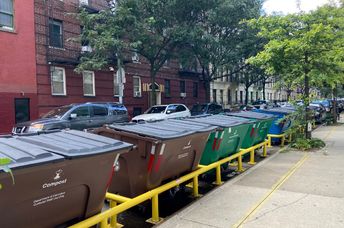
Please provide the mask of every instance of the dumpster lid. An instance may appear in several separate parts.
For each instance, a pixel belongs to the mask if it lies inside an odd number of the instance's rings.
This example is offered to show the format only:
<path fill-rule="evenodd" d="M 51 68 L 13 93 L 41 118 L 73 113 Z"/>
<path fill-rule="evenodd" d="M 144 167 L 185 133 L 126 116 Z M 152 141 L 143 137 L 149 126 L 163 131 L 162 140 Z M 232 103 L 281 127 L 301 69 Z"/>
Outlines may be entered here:
<path fill-rule="evenodd" d="M 272 108 L 270 109 L 264 109 L 263 111 L 269 112 L 273 112 L 285 114 L 289 114 L 295 112 L 295 109 L 291 109 L 279 108 Z"/>
<path fill-rule="evenodd" d="M 227 127 L 231 127 L 254 122 L 254 121 L 248 119 L 232 117 L 233 116 L 219 115 L 212 115 L 210 116 L 205 116 L 201 117 L 189 118 L 189 120 L 194 122 L 211 124 L 216 126 L 225 128 Z"/>
<path fill-rule="evenodd" d="M 195 129 L 185 128 L 173 127 L 172 128 L 170 123 L 173 123 L 167 120 L 163 120 L 161 121 L 157 121 L 138 123 L 131 123 L 115 124 L 109 125 L 110 128 L 119 131 L 123 131 L 137 134 L 163 140 L 166 139 L 170 139 L 177 138 L 188 135 L 193 134 L 197 132 Z"/>
<path fill-rule="evenodd" d="M 265 113 L 261 113 L 248 111 L 242 111 L 238 112 L 228 112 L 224 114 L 226 115 L 239 117 L 248 118 L 261 119 L 259 120 L 265 119 L 269 119 L 274 118 L 274 115 Z"/>
<path fill-rule="evenodd" d="M 160 127 L 162 123 L 163 124 L 165 128 L 167 126 L 173 129 L 174 128 L 190 130 L 198 132 L 203 132 L 212 131 L 216 129 L 217 127 L 210 124 L 204 123 L 193 122 L 188 120 L 188 118 L 184 118 L 186 119 L 169 119 L 161 121 L 157 121 L 153 123 L 152 123 L 154 127 Z"/>
<path fill-rule="evenodd" d="M 21 141 L 16 138 L 12 137 L 8 137 L 6 138 L 0 138 L 0 158 L 9 158 L 11 161 L 7 166 L 12 169 L 26 167 L 49 162 L 53 162 L 65 159 L 61 156 L 39 148 L 31 144 Z M 1 165 L 0 167 L 0 173 L 1 171 Z"/>
<path fill-rule="evenodd" d="M 98 135 L 80 131 L 72 130 L 64 130 L 58 132 L 43 134 L 36 135 L 32 136 L 18 136 L 17 139 L 24 142 L 30 143 L 41 149 L 59 154 L 67 158 L 69 158 L 94 155 L 103 153 L 114 152 L 131 147 L 132 147 L 132 144 L 127 143 L 117 140 Z"/>

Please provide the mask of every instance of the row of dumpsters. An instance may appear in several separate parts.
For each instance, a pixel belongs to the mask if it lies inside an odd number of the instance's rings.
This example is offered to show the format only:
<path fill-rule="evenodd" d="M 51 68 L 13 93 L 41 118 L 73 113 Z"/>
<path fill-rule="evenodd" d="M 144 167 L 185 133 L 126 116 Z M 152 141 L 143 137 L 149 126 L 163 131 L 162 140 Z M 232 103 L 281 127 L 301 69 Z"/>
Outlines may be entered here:
<path fill-rule="evenodd" d="M 268 134 L 280 135 L 290 127 L 292 121 L 288 118 L 280 119 L 293 113 L 293 109 L 275 109 L 228 113 L 224 114 L 181 119 L 174 119 L 152 122 L 117 124 L 109 125 L 86 132 L 82 131 L 68 130 L 19 136 L 5 136 L 0 138 L 0 158 L 10 160 L 9 164 L 0 166 L 0 227 L 7 228 L 18 227 L 88 227 L 98 224 L 102 227 L 117 227 L 116 215 L 121 212 L 146 200 L 151 200 L 157 205 L 157 194 L 179 184 L 193 182 L 193 188 L 197 187 L 198 176 L 203 172 L 211 172 L 212 168 L 219 170 L 220 165 L 228 164 L 229 157 L 236 158 L 236 154 L 243 155 L 242 151 L 253 151 L 261 146 L 266 146 Z M 107 211 L 103 210 L 105 197 L 109 195 L 115 201 Z M 152 222 L 159 222 L 158 213 L 153 205 Z M 154 189 L 161 189 L 154 194 Z M 197 195 L 197 188 L 193 191 Z"/>

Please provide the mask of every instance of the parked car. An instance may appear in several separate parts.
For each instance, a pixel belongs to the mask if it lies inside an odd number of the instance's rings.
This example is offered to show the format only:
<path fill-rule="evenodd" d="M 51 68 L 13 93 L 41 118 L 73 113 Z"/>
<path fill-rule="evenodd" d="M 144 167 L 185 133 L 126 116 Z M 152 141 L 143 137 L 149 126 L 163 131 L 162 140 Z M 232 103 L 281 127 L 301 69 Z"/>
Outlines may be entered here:
<path fill-rule="evenodd" d="M 326 108 L 321 104 L 312 103 L 309 105 L 309 109 L 313 111 L 314 118 L 317 123 L 321 123 L 325 121 L 326 119 Z"/>
<path fill-rule="evenodd" d="M 206 103 L 202 104 L 196 104 L 192 106 L 191 111 L 191 115 L 194 116 L 208 114 L 218 114 L 224 112 L 223 108 L 221 105 L 214 103 Z"/>
<path fill-rule="evenodd" d="M 182 104 L 170 104 L 166 105 L 157 105 L 153 106 L 147 110 L 144 114 L 136 116 L 132 118 L 132 122 L 151 121 L 166 119 L 177 118 L 187 117 L 191 116 L 190 110 L 184 105 Z"/>
<path fill-rule="evenodd" d="M 264 100 L 259 100 L 255 101 L 251 104 L 257 109 L 266 109 L 273 108 L 274 106 L 274 104 L 268 101 Z"/>
<path fill-rule="evenodd" d="M 246 104 L 248 105 L 244 105 L 240 106 L 240 110 L 245 111 L 249 111 L 257 109 L 256 107 L 250 104 Z"/>
<path fill-rule="evenodd" d="M 69 128 L 72 129 L 81 130 L 90 128 L 99 127 L 105 124 L 110 124 L 116 122 L 127 122 L 129 121 L 127 109 L 124 105 L 117 103 L 102 103 L 88 102 L 90 103 L 74 104 L 68 105 L 56 108 L 43 115 L 42 118 L 35 120 L 19 123 L 12 129 L 12 134 L 33 133 L 43 131 L 61 129 Z"/>

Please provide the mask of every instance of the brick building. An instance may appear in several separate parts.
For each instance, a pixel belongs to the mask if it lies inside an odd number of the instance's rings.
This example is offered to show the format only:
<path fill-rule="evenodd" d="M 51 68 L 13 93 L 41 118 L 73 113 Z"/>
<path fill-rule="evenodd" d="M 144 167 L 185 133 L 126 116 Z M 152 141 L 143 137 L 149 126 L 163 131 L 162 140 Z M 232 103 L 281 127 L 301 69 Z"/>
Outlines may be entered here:
<path fill-rule="evenodd" d="M 14 123 L 37 117 L 37 92 L 36 73 L 35 50 L 34 15 L 34 1 L 20 0 L 15 1 L 11 0 L 0 0 L 0 53 L 1 51 L 0 61 L 0 133 L 10 132 Z"/>
<path fill-rule="evenodd" d="M 118 86 L 116 73 L 117 69 L 107 69 L 103 71 L 88 71 L 78 75 L 74 70 L 78 63 L 81 53 L 85 51 L 90 51 L 90 47 L 81 45 L 81 42 L 77 40 L 81 31 L 80 23 L 75 17 L 80 7 L 84 7 L 91 12 L 96 12 L 106 7 L 106 0 L 1 0 L 0 9 L 0 46 L 2 54 L 0 58 L 0 119 L 4 122 L 0 126 L 0 133 L 8 133 L 13 125 L 17 122 L 33 119 L 55 107 L 72 103 L 99 101 L 118 101 Z M 189 106 L 197 102 L 205 102 L 205 89 L 197 74 L 189 70 L 181 70 L 177 61 L 172 60 L 166 63 L 157 76 L 156 82 L 157 94 L 157 103 L 183 103 Z M 151 87 L 148 62 L 133 53 L 133 57 L 125 66 L 124 103 L 128 109 L 131 116 L 141 113 L 149 107 L 149 99 Z"/>
<path fill-rule="evenodd" d="M 44 113 L 54 107 L 71 103 L 75 103 L 91 101 L 118 101 L 118 86 L 116 73 L 117 69 L 102 71 L 89 71 L 79 75 L 73 71 L 78 63 L 81 52 L 92 50 L 87 46 L 81 46 L 80 42 L 74 41 L 81 31 L 80 23 L 76 19 L 74 13 L 78 12 L 80 6 L 85 7 L 91 12 L 96 12 L 106 6 L 106 2 L 101 0 L 67 0 L 63 1 L 57 0 L 35 0 L 35 19 L 36 35 L 37 67 L 38 105 L 39 114 Z M 196 102 L 203 102 L 205 98 L 204 88 L 194 72 L 188 73 L 188 71 L 181 70 L 177 61 L 169 61 L 157 75 L 156 86 L 158 90 L 157 97 L 157 103 L 170 103 L 179 102 L 187 105 L 191 105 Z M 128 109 L 131 116 L 141 113 L 149 107 L 149 99 L 151 86 L 149 72 L 149 66 L 145 59 L 141 58 L 133 53 L 133 57 L 125 66 L 124 103 Z"/>

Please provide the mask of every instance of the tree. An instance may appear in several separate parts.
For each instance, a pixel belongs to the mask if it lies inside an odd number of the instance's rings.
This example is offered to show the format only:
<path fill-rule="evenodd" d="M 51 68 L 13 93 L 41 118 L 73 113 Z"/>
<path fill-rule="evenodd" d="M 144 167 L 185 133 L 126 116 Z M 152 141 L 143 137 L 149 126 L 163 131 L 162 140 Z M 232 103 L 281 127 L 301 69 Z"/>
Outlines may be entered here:
<path fill-rule="evenodd" d="M 304 93 L 303 96 L 305 107 L 305 115 L 306 125 L 309 118 L 309 113 L 307 108 L 309 104 L 309 92 L 311 86 L 316 86 L 325 81 L 331 84 L 335 84 L 339 81 L 343 80 L 343 37 L 343 18 L 339 15 L 343 15 L 342 7 L 338 7 L 333 5 L 320 8 L 316 12 L 289 15 L 285 16 L 278 15 L 270 16 L 263 16 L 256 20 L 251 20 L 249 24 L 254 28 L 259 29 L 259 36 L 268 40 L 268 42 L 260 53 L 250 59 L 249 62 L 263 68 L 267 74 L 274 75 L 279 75 L 292 81 L 295 86 L 303 88 Z M 306 138 L 311 138 L 311 133 L 306 130 Z M 331 8 L 328 10 L 323 10 L 327 7 Z"/>
<path fill-rule="evenodd" d="M 82 36 L 89 41 L 93 51 L 90 55 L 82 58 L 78 69 L 89 68 L 94 68 L 98 69 L 112 63 L 117 59 L 123 60 L 123 53 L 135 51 L 146 59 L 150 66 L 150 72 L 152 88 L 151 105 L 156 104 L 155 86 L 154 86 L 157 73 L 168 59 L 172 57 L 174 51 L 178 44 L 182 27 L 178 26 L 176 12 L 178 1 L 150 0 L 123 0 L 115 2 L 117 4 L 109 4 L 108 8 L 98 14 L 88 14 L 84 11 L 80 17 L 84 27 Z"/>
<path fill-rule="evenodd" d="M 248 39 L 245 29 L 246 25 L 240 22 L 247 19 L 257 18 L 260 12 L 262 5 L 262 0 L 244 0 L 240 1 L 228 0 L 214 0 L 209 2 L 204 9 L 195 22 L 195 23 L 185 25 L 190 26 L 185 29 L 188 32 L 184 38 L 185 42 L 183 49 L 184 53 L 182 56 L 188 55 L 192 58 L 196 58 L 202 69 L 202 77 L 206 91 L 206 99 L 209 100 L 210 90 L 210 82 L 217 78 L 230 76 L 238 73 L 246 67 L 246 63 L 241 60 L 245 59 L 244 51 L 246 46 L 245 42 L 249 42 L 251 37 Z"/>

